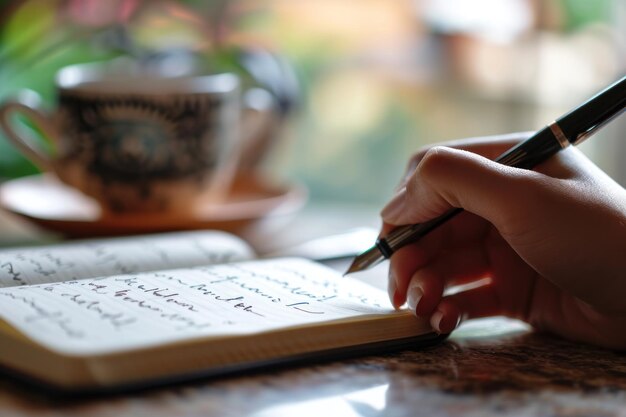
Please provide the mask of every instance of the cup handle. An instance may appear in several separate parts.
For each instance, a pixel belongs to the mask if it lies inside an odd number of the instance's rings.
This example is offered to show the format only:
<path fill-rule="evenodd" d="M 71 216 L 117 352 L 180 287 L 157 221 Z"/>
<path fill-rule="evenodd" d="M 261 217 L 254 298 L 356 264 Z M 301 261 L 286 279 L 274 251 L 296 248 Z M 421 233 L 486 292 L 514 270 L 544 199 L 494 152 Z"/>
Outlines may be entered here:
<path fill-rule="evenodd" d="M 33 97 L 34 92 L 29 92 L 30 95 L 22 94 L 22 99 L 18 98 L 14 100 L 6 101 L 0 105 L 0 126 L 4 131 L 10 142 L 28 158 L 42 170 L 51 171 L 53 170 L 52 156 L 35 140 L 24 132 L 20 132 L 16 127 L 16 122 L 12 120 L 13 116 L 21 113 L 33 121 L 46 137 L 54 141 L 57 139 L 56 130 L 50 119 L 40 111 L 35 108 L 34 100 L 28 100 L 23 97 Z"/>

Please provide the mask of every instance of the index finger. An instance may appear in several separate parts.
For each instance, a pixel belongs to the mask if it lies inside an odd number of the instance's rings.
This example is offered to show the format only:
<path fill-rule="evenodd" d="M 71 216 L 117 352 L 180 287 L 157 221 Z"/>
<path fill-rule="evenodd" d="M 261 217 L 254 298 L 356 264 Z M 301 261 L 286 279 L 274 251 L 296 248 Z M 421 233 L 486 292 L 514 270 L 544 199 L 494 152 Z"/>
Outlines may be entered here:
<path fill-rule="evenodd" d="M 509 134 L 468 138 L 438 143 L 435 145 L 448 147 L 471 152 L 493 160 L 520 142 L 531 136 L 534 132 L 518 132 Z M 427 152 L 432 146 L 422 147 L 415 155 L 413 155 L 410 159 L 402 179 L 396 188 L 396 192 L 406 186 L 407 182 Z"/>

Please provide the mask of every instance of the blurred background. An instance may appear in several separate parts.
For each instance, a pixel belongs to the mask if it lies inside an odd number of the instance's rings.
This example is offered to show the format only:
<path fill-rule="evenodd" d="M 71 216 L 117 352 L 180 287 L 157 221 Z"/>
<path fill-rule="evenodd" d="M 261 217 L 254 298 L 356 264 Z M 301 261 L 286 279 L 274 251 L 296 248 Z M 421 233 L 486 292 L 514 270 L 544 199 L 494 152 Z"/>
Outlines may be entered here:
<path fill-rule="evenodd" d="M 0 100 L 14 96 L 27 88 L 40 94 L 43 108 L 54 108 L 55 95 L 53 79 L 56 70 L 69 64 L 107 60 L 126 55 L 155 66 L 173 76 L 189 73 L 236 71 L 250 84 L 264 86 L 277 97 L 283 119 L 280 128 L 272 132 L 273 153 L 260 162 L 260 170 L 282 181 L 300 181 L 309 187 L 311 202 L 335 201 L 381 206 L 391 195 L 411 154 L 423 145 L 458 138 L 538 129 L 624 74 L 626 45 L 626 0 L 269 0 L 191 1 L 91 0 L 48 0 L 0 1 Z M 626 154 L 625 121 L 620 119 L 582 147 L 586 154 L 624 185 L 626 170 L 621 161 Z M 0 178 L 14 178 L 36 172 L 36 168 L 23 158 L 0 135 Z"/>

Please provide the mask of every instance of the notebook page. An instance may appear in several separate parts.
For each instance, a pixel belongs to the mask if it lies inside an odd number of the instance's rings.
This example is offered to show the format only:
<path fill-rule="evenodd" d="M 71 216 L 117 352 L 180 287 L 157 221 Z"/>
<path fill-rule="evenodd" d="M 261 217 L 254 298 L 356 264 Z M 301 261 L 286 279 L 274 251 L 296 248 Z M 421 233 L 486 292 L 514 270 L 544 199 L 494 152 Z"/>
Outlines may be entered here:
<path fill-rule="evenodd" d="M 198 337 L 244 334 L 374 313 L 388 313 L 393 311 L 384 292 L 353 279 L 341 277 L 336 271 L 309 261 L 290 258 L 135 274 L 31 286 L 0 289 L 0 317 L 31 338 L 55 350 L 67 353 L 93 353 L 125 350 Z"/>
<path fill-rule="evenodd" d="M 229 262 L 253 258 L 253 252 L 247 244 L 236 237 L 225 233 L 214 231 L 201 231 L 94 240 L 47 246 L 4 250 L 0 251 L 0 288 L 5 287 L 47 283 L 110 275 L 186 267 Z"/>

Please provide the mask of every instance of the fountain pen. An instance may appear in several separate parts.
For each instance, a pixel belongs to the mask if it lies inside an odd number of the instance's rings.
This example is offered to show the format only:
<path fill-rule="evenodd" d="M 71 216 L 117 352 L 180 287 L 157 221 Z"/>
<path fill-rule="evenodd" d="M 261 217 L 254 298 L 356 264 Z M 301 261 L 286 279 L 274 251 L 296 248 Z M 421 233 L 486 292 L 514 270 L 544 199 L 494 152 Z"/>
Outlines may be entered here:
<path fill-rule="evenodd" d="M 595 133 L 603 126 L 620 115 L 624 111 L 626 104 L 626 76 L 625 76 L 566 114 L 499 156 L 495 161 L 509 166 L 525 169 L 531 169 L 537 165 L 571 144 L 577 145 Z M 400 226 L 394 229 L 386 236 L 378 239 L 373 247 L 355 257 L 352 263 L 344 275 L 368 269 L 385 259 L 389 258 L 399 249 L 416 241 L 461 212 L 463 208 L 453 208 L 437 218 L 421 223 Z"/>

